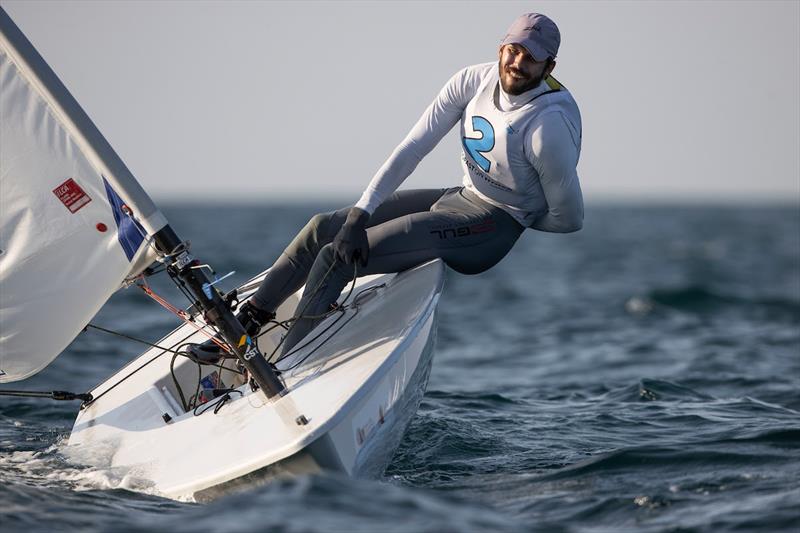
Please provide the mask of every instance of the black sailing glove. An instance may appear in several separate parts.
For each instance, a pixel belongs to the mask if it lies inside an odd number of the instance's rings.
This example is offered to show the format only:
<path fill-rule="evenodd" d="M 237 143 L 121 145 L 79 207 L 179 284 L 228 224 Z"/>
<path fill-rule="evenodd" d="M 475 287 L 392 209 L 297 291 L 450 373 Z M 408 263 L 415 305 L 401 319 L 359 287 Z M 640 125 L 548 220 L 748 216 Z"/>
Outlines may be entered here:
<path fill-rule="evenodd" d="M 367 265 L 369 250 L 369 246 L 366 231 L 366 225 L 370 215 L 365 211 L 359 208 L 354 207 L 349 210 L 346 220 L 333 241 L 333 246 L 336 258 L 345 264 L 349 265 L 358 260 L 363 268 Z"/>

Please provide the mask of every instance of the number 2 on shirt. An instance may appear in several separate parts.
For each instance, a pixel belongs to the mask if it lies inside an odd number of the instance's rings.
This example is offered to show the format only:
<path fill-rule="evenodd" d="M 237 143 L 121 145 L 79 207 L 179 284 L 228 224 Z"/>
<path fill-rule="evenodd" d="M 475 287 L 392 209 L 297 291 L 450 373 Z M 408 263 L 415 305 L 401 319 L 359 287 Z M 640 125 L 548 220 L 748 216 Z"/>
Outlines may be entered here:
<path fill-rule="evenodd" d="M 489 173 L 491 166 L 491 161 L 482 155 L 491 151 L 495 144 L 495 140 L 494 129 L 490 122 L 483 117 L 479 116 L 472 116 L 472 126 L 473 130 L 480 133 L 481 137 L 476 138 L 464 137 L 462 141 L 465 149 L 482 170 Z"/>

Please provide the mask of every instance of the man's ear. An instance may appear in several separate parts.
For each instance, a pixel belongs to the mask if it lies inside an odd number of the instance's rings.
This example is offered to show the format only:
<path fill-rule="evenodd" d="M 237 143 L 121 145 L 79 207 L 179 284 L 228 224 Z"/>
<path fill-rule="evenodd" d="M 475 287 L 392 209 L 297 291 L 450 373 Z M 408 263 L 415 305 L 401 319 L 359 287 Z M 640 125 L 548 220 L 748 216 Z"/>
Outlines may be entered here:
<path fill-rule="evenodd" d="M 550 75 L 551 73 L 554 69 L 556 65 L 556 61 L 552 59 L 551 59 L 545 69 L 545 77 Z"/>

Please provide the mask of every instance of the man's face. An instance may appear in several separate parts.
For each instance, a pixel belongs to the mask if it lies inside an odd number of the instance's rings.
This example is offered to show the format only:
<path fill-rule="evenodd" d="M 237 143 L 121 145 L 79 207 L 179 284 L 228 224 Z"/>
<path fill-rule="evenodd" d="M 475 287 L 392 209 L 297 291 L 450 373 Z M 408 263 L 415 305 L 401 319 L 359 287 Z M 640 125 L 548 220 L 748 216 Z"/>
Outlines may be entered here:
<path fill-rule="evenodd" d="M 500 81 L 503 89 L 507 94 L 518 95 L 539 85 L 544 78 L 549 75 L 555 65 L 555 62 L 541 61 L 536 61 L 523 46 L 516 44 L 508 44 L 500 47 L 499 54 L 499 67 Z"/>

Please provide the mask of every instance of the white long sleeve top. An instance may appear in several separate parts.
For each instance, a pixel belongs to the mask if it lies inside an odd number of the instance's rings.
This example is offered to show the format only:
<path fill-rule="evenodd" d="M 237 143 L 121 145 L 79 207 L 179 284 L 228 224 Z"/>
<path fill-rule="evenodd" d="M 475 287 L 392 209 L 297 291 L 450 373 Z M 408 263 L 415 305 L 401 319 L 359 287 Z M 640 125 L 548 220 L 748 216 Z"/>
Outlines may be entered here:
<path fill-rule="evenodd" d="M 572 232 L 581 228 L 583 217 L 583 200 L 576 168 L 581 148 L 581 120 L 577 105 L 567 90 L 550 76 L 538 86 L 520 95 L 509 95 L 500 87 L 497 62 L 467 66 L 450 79 L 404 139 L 377 172 L 355 205 L 371 214 L 411 174 L 418 164 L 457 123 L 461 122 L 463 184 L 486 201 L 507 211 L 522 225 L 549 232 Z"/>

